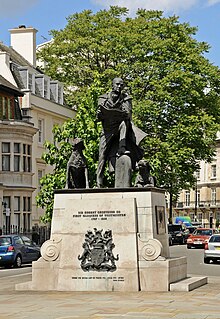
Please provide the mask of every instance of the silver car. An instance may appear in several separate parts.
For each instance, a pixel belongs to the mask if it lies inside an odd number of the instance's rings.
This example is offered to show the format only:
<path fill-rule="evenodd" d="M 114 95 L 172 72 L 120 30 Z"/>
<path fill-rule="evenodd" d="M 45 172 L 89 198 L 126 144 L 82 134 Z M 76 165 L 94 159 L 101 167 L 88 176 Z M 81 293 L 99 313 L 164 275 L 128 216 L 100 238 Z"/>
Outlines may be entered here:
<path fill-rule="evenodd" d="M 220 234 L 213 234 L 210 238 L 208 242 L 205 244 L 204 257 L 204 263 L 208 264 L 211 260 L 214 263 L 218 261 L 220 261 Z"/>

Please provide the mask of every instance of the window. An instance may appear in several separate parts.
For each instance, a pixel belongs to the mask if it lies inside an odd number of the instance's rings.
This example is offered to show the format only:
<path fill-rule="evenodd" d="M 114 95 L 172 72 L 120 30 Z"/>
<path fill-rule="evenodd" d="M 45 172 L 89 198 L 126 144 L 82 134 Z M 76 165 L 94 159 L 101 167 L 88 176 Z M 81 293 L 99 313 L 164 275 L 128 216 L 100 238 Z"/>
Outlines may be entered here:
<path fill-rule="evenodd" d="M 204 230 L 206 229 L 202 230 L 204 229 L 196 229 L 194 233 L 195 235 L 210 236 L 214 233 L 213 232 L 211 229 Z"/>
<path fill-rule="evenodd" d="M 31 246 L 31 242 L 30 238 L 26 237 L 27 236 L 22 236 L 22 239 L 26 245 Z"/>
<path fill-rule="evenodd" d="M 20 143 L 14 143 L 14 153 L 20 153 Z"/>
<path fill-rule="evenodd" d="M 10 153 L 10 143 L 3 142 L 2 145 L 2 153 Z"/>
<path fill-rule="evenodd" d="M 23 144 L 23 171 L 26 172 L 31 172 L 31 145 L 29 145 Z"/>
<path fill-rule="evenodd" d="M 2 171 L 10 171 L 10 143 L 7 143 L 3 142 L 2 145 Z"/>
<path fill-rule="evenodd" d="M 15 237 L 14 240 L 15 244 L 18 245 L 23 245 L 23 242 L 21 238 L 19 237 Z"/>
<path fill-rule="evenodd" d="M 1 94 L 0 99 L 0 119 L 13 119 L 14 117 L 14 110 L 15 106 L 14 97 L 12 96 L 8 96 L 6 95 L 2 96 Z"/>
<path fill-rule="evenodd" d="M 23 213 L 23 231 L 25 232 L 27 229 L 27 214 L 25 213 Z"/>
<path fill-rule="evenodd" d="M 209 242 L 218 242 L 219 244 L 220 240 L 220 236 L 216 235 L 218 236 L 211 236 Z"/>
<path fill-rule="evenodd" d="M 27 230 L 30 231 L 31 225 L 31 214 L 27 214 Z"/>
<path fill-rule="evenodd" d="M 10 208 L 10 198 L 11 200 L 10 196 L 4 196 L 3 199 L 3 208 L 5 213 L 6 209 L 6 208 Z"/>
<path fill-rule="evenodd" d="M 62 105 L 63 103 L 63 85 L 57 81 L 50 81 L 50 99 Z"/>
<path fill-rule="evenodd" d="M 14 155 L 14 172 L 19 172 L 20 170 L 20 156 L 18 155 Z"/>
<path fill-rule="evenodd" d="M 214 165 L 211 165 L 211 178 L 216 178 L 216 164 L 212 164 Z"/>
<path fill-rule="evenodd" d="M 1 237 L 0 240 L 0 246 L 6 246 L 11 244 L 11 238 L 9 237 Z"/>
<path fill-rule="evenodd" d="M 31 210 L 31 197 L 27 197 L 27 211 L 30 212 Z"/>
<path fill-rule="evenodd" d="M 33 80 L 33 76 L 29 71 L 28 74 L 28 89 L 33 92 L 34 92 L 33 83 L 34 83 Z"/>
<path fill-rule="evenodd" d="M 185 204 L 186 206 L 190 206 L 190 193 L 191 192 L 187 191 L 185 193 Z"/>
<path fill-rule="evenodd" d="M 31 197 L 23 197 L 23 211 L 26 212 L 28 211 L 29 213 L 31 210 Z"/>
<path fill-rule="evenodd" d="M 216 205 L 216 188 L 212 188 L 211 191 L 211 205 Z"/>
<path fill-rule="evenodd" d="M 58 102 L 58 82 L 56 81 L 50 81 L 50 99 L 55 102 Z"/>
<path fill-rule="evenodd" d="M 11 146 L 9 142 L 2 142 L 2 171 L 10 171 L 11 169 L 11 164 L 13 165 L 12 170 L 14 170 L 14 172 L 19 172 L 23 168 L 24 173 L 25 172 L 31 172 L 31 145 L 16 143 L 13 144 L 12 150 L 11 151 Z M 11 157 L 13 161 L 13 163 L 11 163 L 11 162 Z"/>
<path fill-rule="evenodd" d="M 45 79 L 44 82 L 44 96 L 45 98 L 49 98 L 48 94 L 49 88 L 49 81 Z"/>
<path fill-rule="evenodd" d="M 50 91 L 49 87 L 50 81 L 49 77 L 48 77 L 44 74 L 36 74 L 35 77 L 35 82 L 36 94 L 42 97 L 49 99 L 50 97 Z"/>
<path fill-rule="evenodd" d="M 14 143 L 14 170 L 15 172 L 19 172 L 20 170 L 20 143 Z"/>
<path fill-rule="evenodd" d="M 7 106 L 5 105 L 7 105 L 6 101 L 6 97 L 2 97 L 2 112 L 3 116 L 2 117 L 3 119 L 7 119 L 8 118 L 7 113 Z"/>
<path fill-rule="evenodd" d="M 20 77 L 23 83 L 24 89 L 25 89 L 32 91 L 34 93 L 35 93 L 34 82 L 33 80 L 34 76 L 27 68 L 23 67 L 19 67 L 18 69 L 19 71 Z"/>
<path fill-rule="evenodd" d="M 43 119 L 39 119 L 38 122 L 38 130 L 39 128 L 38 137 L 38 142 L 42 144 L 43 144 L 44 140 L 44 121 Z"/>
<path fill-rule="evenodd" d="M 27 209 L 26 201 L 26 197 L 23 197 L 23 211 L 26 211 Z"/>
<path fill-rule="evenodd" d="M 14 211 L 16 212 L 20 211 L 20 197 L 16 196 L 14 198 Z"/>
<path fill-rule="evenodd" d="M 2 155 L 2 171 L 10 171 L 10 155 Z"/>
<path fill-rule="evenodd" d="M 60 85 L 58 85 L 58 102 L 59 104 L 63 104 L 63 87 Z"/>
<path fill-rule="evenodd" d="M 31 172 L 31 145 L 27 145 L 27 171 L 30 172 Z"/>
<path fill-rule="evenodd" d="M 21 220 L 20 221 L 21 217 L 20 219 L 20 213 L 15 213 L 14 215 L 15 229 L 17 232 L 20 232 L 20 228 L 21 224 L 20 226 Z"/>

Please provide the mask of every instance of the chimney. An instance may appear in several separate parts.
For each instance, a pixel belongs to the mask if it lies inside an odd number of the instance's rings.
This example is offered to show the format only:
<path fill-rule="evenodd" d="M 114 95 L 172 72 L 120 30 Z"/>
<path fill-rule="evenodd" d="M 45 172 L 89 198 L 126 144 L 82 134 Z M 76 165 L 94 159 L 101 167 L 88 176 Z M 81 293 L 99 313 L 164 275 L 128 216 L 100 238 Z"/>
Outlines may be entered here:
<path fill-rule="evenodd" d="M 21 25 L 17 28 L 11 29 L 9 31 L 11 35 L 11 45 L 15 51 L 16 51 L 21 55 L 30 63 L 35 67 L 36 67 L 36 34 L 38 30 L 34 28 L 30 27 L 26 27 L 25 25 Z"/>

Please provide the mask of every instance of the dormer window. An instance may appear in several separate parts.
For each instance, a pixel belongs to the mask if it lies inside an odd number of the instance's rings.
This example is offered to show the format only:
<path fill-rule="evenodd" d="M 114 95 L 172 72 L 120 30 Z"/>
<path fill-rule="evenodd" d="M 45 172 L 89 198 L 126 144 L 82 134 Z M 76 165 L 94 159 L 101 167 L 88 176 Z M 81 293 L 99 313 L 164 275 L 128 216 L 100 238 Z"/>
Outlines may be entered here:
<path fill-rule="evenodd" d="M 19 67 L 18 70 L 22 81 L 23 87 L 24 89 L 29 90 L 33 93 L 35 93 L 34 76 L 34 74 L 26 67 Z"/>
<path fill-rule="evenodd" d="M 49 83 L 49 77 L 46 76 L 42 74 L 36 74 L 35 76 L 36 94 L 47 99 L 51 98 L 50 97 Z"/>
<path fill-rule="evenodd" d="M 56 81 L 50 81 L 50 91 L 51 95 L 50 96 L 51 100 L 52 100 L 57 103 L 62 104 L 63 104 L 63 86 L 60 82 Z"/>

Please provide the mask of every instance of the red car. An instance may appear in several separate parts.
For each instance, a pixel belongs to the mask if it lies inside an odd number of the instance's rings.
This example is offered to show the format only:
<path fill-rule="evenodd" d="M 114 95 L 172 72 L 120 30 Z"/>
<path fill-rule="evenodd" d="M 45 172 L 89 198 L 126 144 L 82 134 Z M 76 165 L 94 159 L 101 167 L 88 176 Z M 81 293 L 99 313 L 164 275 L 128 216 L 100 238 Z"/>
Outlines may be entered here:
<path fill-rule="evenodd" d="M 190 234 L 187 240 L 187 248 L 189 249 L 193 247 L 196 248 L 204 248 L 205 244 L 206 243 L 207 243 L 210 237 L 211 236 L 215 233 L 217 233 L 217 230 L 210 228 L 198 228 L 191 234 Z"/>

